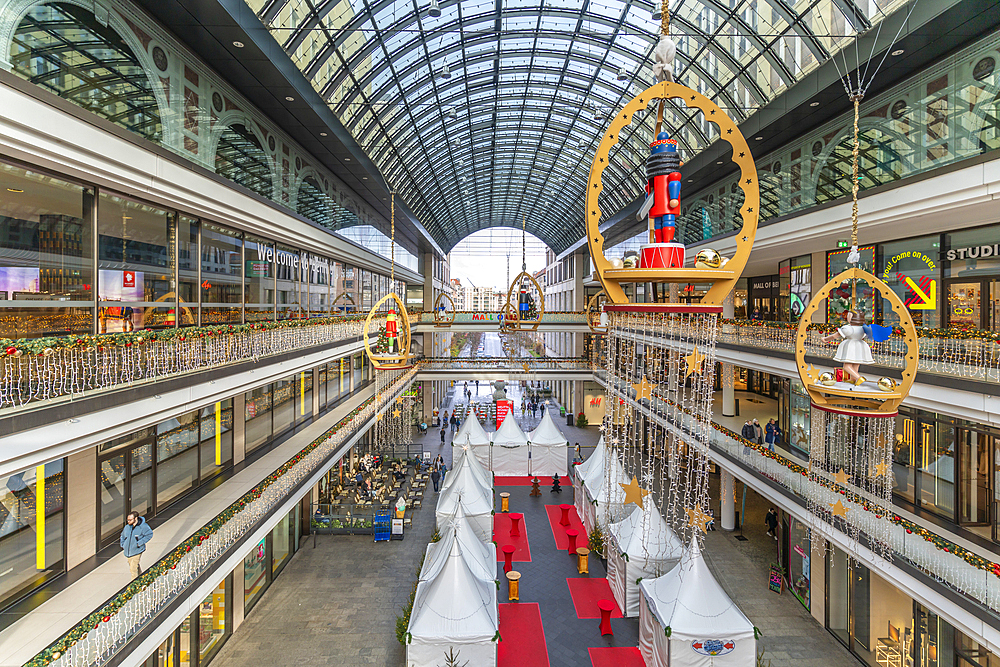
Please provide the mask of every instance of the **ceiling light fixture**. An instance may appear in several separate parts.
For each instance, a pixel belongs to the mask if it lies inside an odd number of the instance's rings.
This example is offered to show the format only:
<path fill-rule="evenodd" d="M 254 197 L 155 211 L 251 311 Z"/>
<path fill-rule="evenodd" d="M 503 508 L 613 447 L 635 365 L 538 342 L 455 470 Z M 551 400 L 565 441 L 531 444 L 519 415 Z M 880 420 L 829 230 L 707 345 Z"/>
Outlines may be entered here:
<path fill-rule="evenodd" d="M 763 138 L 762 136 L 759 136 L 755 137 L 756 142 L 757 141 L 759 141 L 763 140 Z"/>
<path fill-rule="evenodd" d="M 243 42 L 239 41 L 233 41 L 232 43 L 234 47 L 238 48 L 242 48 L 245 46 Z"/>
<path fill-rule="evenodd" d="M 327 137 L 328 135 L 328 133 L 324 132 L 320 132 L 320 136 L 323 137 Z"/>
<path fill-rule="evenodd" d="M 451 74 L 450 69 L 446 61 L 442 67 L 440 71 L 440 78 L 445 79 L 451 79 Z"/>
<path fill-rule="evenodd" d="M 721 160 L 716 162 L 717 165 L 721 165 L 723 164 L 723 160 L 722 162 Z"/>
<path fill-rule="evenodd" d="M 345 158 L 345 161 L 351 161 L 351 159 L 352 158 L 349 157 Z"/>
<path fill-rule="evenodd" d="M 453 119 L 457 118 L 457 113 L 455 109 L 449 107 L 449 108 L 446 109 L 446 115 L 448 118 Z"/>
<path fill-rule="evenodd" d="M 628 77 L 625 67 L 620 67 L 618 71 L 617 78 L 618 81 L 627 81 Z"/>
<path fill-rule="evenodd" d="M 287 96 L 286 95 L 285 100 L 289 102 L 294 102 L 295 100 L 295 98 L 291 96 Z"/>
<path fill-rule="evenodd" d="M 428 16 L 436 18 L 441 16 L 441 11 L 438 0 L 431 0 L 428 11 Z"/>
<path fill-rule="evenodd" d="M 813 101 L 815 102 L 811 102 L 809 106 L 812 107 L 818 107 L 820 103 L 817 101 Z"/>
<path fill-rule="evenodd" d="M 23 189 L 13 188 L 7 187 L 9 188 L 6 188 L 7 191 L 13 193 L 23 193 L 24 191 Z"/>
<path fill-rule="evenodd" d="M 654 8 L 651 14 L 651 19 L 654 21 L 660 21 L 662 18 L 662 14 L 661 9 L 658 7 Z"/>
<path fill-rule="evenodd" d="M 891 52 L 892 57 L 893 56 L 899 56 L 906 52 L 905 51 L 904 49 L 897 49 Z"/>
<path fill-rule="evenodd" d="M 363 175 L 362 180 L 368 180 L 368 177 L 364 176 Z"/>

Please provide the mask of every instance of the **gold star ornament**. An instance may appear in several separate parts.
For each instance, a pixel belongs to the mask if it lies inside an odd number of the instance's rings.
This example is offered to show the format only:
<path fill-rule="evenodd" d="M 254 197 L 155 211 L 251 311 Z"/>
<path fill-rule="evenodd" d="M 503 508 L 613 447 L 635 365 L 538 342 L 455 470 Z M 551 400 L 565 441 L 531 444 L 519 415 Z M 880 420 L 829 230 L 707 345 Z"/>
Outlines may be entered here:
<path fill-rule="evenodd" d="M 627 484 L 623 483 L 618 484 L 623 488 L 625 495 L 624 504 L 634 503 L 641 509 L 643 509 L 643 497 L 649 494 L 651 491 L 641 488 L 635 476 L 633 476 L 631 481 Z"/>
<path fill-rule="evenodd" d="M 874 466 L 874 472 L 875 476 L 880 477 L 885 476 L 888 468 L 888 464 L 884 462 L 880 462 Z"/>
<path fill-rule="evenodd" d="M 688 518 L 687 526 L 696 527 L 707 533 L 707 525 L 712 520 L 712 516 L 705 512 L 699 507 L 692 508 L 684 508 Z"/>
<path fill-rule="evenodd" d="M 648 381 L 644 374 L 640 382 L 641 383 L 633 383 L 632 386 L 636 393 L 636 402 L 640 401 L 644 398 L 648 400 L 651 400 L 654 385 Z"/>
<path fill-rule="evenodd" d="M 846 515 L 848 511 L 848 508 L 842 504 L 842 502 L 838 499 L 836 503 L 830 504 L 831 510 L 834 516 L 838 516 L 846 518 Z"/>
<path fill-rule="evenodd" d="M 402 395 L 401 395 L 396 398 L 396 402 L 400 404 L 402 404 L 404 399 Z"/>
<path fill-rule="evenodd" d="M 834 480 L 840 485 L 848 485 L 848 476 L 842 467 L 834 476 Z"/>
<path fill-rule="evenodd" d="M 398 418 L 401 414 L 401 410 L 397 409 L 392 412 L 393 416 Z"/>
<path fill-rule="evenodd" d="M 686 378 L 693 373 L 701 374 L 703 364 L 706 358 L 704 354 L 700 353 L 697 346 L 695 346 L 690 354 L 684 357 L 687 364 L 687 371 L 685 377 Z"/>

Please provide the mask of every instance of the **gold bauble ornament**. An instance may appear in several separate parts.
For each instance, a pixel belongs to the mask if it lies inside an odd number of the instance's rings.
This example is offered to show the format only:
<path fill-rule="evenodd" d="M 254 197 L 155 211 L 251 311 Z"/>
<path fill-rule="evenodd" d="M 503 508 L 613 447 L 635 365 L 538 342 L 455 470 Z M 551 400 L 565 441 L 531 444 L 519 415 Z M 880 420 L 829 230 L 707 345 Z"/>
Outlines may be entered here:
<path fill-rule="evenodd" d="M 632 269 L 636 268 L 639 264 L 639 259 L 638 254 L 632 251 L 626 254 L 623 259 L 623 267 L 628 269 Z"/>
<path fill-rule="evenodd" d="M 623 268 L 624 264 L 623 260 L 619 258 L 612 258 L 610 261 L 612 268 L 619 269 Z"/>
<path fill-rule="evenodd" d="M 695 261 L 695 269 L 719 269 L 722 265 L 722 257 L 715 249 L 707 248 L 699 251 L 696 256 Z"/>
<path fill-rule="evenodd" d="M 823 372 L 818 378 L 818 382 L 826 386 L 832 386 L 836 383 L 834 374 L 831 372 Z"/>
<path fill-rule="evenodd" d="M 891 392 L 896 389 L 897 383 L 893 378 L 887 377 L 883 377 L 878 380 L 877 385 L 879 389 L 884 392 Z"/>

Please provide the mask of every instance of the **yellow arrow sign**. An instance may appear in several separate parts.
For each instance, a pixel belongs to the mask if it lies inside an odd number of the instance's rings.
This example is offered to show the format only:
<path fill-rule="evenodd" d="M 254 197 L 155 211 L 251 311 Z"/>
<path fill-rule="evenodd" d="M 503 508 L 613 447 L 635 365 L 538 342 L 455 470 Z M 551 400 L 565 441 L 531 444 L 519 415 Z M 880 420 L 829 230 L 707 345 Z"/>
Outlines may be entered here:
<path fill-rule="evenodd" d="M 916 297 L 923 302 L 911 303 L 908 308 L 915 310 L 932 310 L 936 309 L 936 280 L 930 280 L 929 294 L 924 292 L 913 279 L 907 276 L 905 279 L 907 284 L 913 292 Z"/>

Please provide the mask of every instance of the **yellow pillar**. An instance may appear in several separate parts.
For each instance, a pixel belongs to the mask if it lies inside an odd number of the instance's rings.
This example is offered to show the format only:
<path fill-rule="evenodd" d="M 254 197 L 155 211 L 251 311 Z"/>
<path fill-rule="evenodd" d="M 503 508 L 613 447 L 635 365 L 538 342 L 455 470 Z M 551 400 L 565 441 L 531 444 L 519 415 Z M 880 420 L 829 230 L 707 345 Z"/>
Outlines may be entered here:
<path fill-rule="evenodd" d="M 221 402 L 215 402 L 215 466 L 222 466 L 221 438 L 222 430 Z"/>
<path fill-rule="evenodd" d="M 45 502 L 45 465 L 36 465 L 35 493 L 36 515 L 36 569 L 41 570 L 46 569 L 46 559 L 45 554 L 46 540 L 45 521 L 46 517 Z"/>

